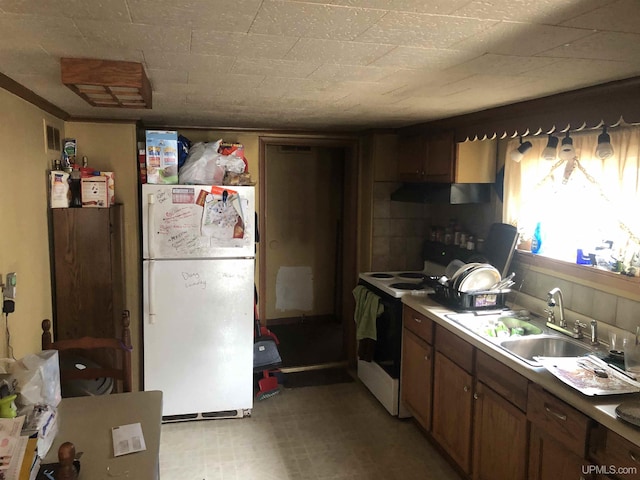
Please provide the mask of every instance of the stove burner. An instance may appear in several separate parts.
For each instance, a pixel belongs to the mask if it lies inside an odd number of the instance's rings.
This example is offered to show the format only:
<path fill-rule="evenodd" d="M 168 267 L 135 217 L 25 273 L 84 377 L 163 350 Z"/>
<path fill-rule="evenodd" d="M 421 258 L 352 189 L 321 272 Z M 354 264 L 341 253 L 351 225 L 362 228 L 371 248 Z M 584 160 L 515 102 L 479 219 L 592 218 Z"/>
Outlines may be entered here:
<path fill-rule="evenodd" d="M 386 273 L 372 273 L 370 276 L 374 278 L 385 279 L 393 278 L 393 275 Z"/>
<path fill-rule="evenodd" d="M 417 272 L 404 272 L 397 275 L 401 278 L 412 279 L 424 279 L 425 275 L 423 273 Z"/>
<path fill-rule="evenodd" d="M 402 282 L 398 283 L 394 283 L 390 285 L 390 288 L 401 290 L 420 290 L 424 289 L 424 286 L 420 283 L 409 283 Z"/>

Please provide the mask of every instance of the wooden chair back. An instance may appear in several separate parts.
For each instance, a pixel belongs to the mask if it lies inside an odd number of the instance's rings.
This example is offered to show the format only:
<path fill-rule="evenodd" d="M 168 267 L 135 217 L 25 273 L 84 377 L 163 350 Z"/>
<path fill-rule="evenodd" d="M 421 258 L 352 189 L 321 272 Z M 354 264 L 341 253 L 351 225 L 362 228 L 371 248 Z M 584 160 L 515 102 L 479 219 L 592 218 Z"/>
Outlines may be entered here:
<path fill-rule="evenodd" d="M 61 369 L 60 373 L 61 381 L 78 380 L 90 380 L 98 378 L 113 378 L 116 385 L 121 384 L 121 388 L 116 387 L 116 391 L 132 392 L 131 359 L 131 350 L 130 317 L 129 311 L 125 310 L 122 315 L 122 338 L 107 338 L 85 337 L 77 339 L 68 339 L 52 342 L 51 321 L 47 319 L 42 321 L 42 350 L 57 350 L 61 352 L 76 350 L 85 353 L 90 358 L 98 363 L 100 367 L 80 369 Z M 114 361 L 104 361 L 105 357 Z M 104 355 L 105 351 L 109 355 Z"/>

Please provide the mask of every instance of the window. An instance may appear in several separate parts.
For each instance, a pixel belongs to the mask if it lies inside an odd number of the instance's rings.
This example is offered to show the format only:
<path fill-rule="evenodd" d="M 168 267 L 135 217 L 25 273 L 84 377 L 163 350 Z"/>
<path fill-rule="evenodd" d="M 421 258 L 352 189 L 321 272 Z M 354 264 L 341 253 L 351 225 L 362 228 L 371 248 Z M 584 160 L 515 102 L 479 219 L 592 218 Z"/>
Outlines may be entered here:
<path fill-rule="evenodd" d="M 510 160 L 509 153 L 519 146 L 520 139 L 513 139 L 508 142 L 505 164 L 504 220 L 517 225 L 525 242 L 533 237 L 538 225 L 542 238 L 540 255 L 575 263 L 596 263 L 600 268 L 628 273 L 640 272 L 640 216 L 637 211 L 640 205 L 640 126 L 615 128 L 608 131 L 614 151 L 612 156 L 603 161 L 595 156 L 599 133 L 603 130 L 570 133 L 576 154 L 567 160 L 557 157 L 551 161 L 540 158 L 547 143 L 547 136 L 526 137 L 533 145 L 519 163 Z M 555 134 L 561 141 L 567 134 Z"/>

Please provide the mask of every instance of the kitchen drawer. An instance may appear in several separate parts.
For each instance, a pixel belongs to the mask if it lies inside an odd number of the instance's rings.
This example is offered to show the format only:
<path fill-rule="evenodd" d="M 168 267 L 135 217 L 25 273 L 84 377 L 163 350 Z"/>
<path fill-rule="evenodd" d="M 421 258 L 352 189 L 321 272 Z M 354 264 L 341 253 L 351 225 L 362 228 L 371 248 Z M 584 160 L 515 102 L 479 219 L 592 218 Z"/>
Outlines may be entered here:
<path fill-rule="evenodd" d="M 586 454 L 587 441 L 593 421 L 585 415 L 535 384 L 530 384 L 528 390 L 527 418 L 534 424 L 577 455 L 584 458 Z"/>
<path fill-rule="evenodd" d="M 528 380 L 524 377 L 510 368 L 481 351 L 478 351 L 476 361 L 476 378 L 491 388 L 522 411 L 526 412 L 527 408 Z"/>
<path fill-rule="evenodd" d="M 423 340 L 430 344 L 433 344 L 433 321 L 427 317 L 410 308 L 405 306 L 403 310 L 403 322 L 404 326 Z"/>
<path fill-rule="evenodd" d="M 452 333 L 440 325 L 436 325 L 436 334 L 435 343 L 436 349 L 442 353 L 455 363 L 468 372 L 473 374 L 473 365 L 474 347 L 463 339 Z"/>
<path fill-rule="evenodd" d="M 628 480 L 640 480 L 640 447 L 627 440 L 599 424 L 591 436 L 589 448 L 589 455 L 591 460 L 595 463 L 599 465 L 611 466 L 625 470 L 625 474 L 619 477 Z M 608 472 L 612 474 L 615 472 Z"/>

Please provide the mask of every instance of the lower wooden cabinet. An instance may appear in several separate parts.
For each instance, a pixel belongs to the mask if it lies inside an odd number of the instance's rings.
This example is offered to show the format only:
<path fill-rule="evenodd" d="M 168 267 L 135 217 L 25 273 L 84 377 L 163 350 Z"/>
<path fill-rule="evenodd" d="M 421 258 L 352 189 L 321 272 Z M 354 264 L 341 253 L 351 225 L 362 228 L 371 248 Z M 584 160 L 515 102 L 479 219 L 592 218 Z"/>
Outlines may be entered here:
<path fill-rule="evenodd" d="M 440 352 L 436 351 L 434 358 L 434 380 L 433 403 L 432 436 L 467 475 L 471 472 L 471 436 L 473 405 L 473 376 Z"/>
<path fill-rule="evenodd" d="M 640 480 L 640 447 L 639 447 L 601 425 L 597 425 L 592 431 L 590 439 L 589 452 L 589 458 L 598 470 L 595 478 L 599 480 L 610 479 L 633 480 Z"/>
<path fill-rule="evenodd" d="M 474 422 L 473 467 L 473 480 L 525 480 L 527 476 L 527 457 L 529 441 L 529 429 L 526 414 L 481 382 L 478 382 L 475 389 Z"/>
<path fill-rule="evenodd" d="M 538 427 L 534 423 L 531 427 L 529 459 L 530 460 L 529 471 L 529 480 L 593 480 L 593 476 L 590 473 L 589 462 L 585 460 L 583 456 L 578 455 L 573 452 L 562 443 L 556 440 L 549 431 L 548 433 Z"/>
<path fill-rule="evenodd" d="M 431 426 L 432 371 L 433 361 L 433 347 L 406 328 L 403 331 L 402 347 L 401 398 L 406 407 L 410 410 L 416 420 L 428 431 Z"/>
<path fill-rule="evenodd" d="M 560 479 L 591 480 L 593 475 L 586 457 L 588 439 L 593 423 L 591 419 L 537 385 L 530 385 L 527 409 L 527 415 L 531 423 L 530 447 L 529 452 L 529 480 L 553 480 Z"/>

